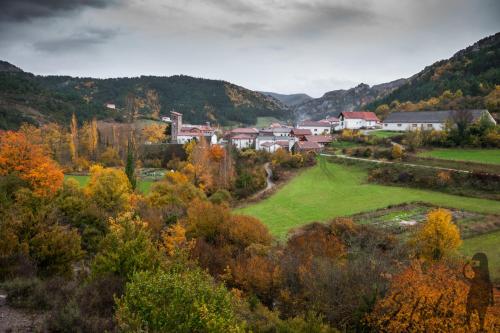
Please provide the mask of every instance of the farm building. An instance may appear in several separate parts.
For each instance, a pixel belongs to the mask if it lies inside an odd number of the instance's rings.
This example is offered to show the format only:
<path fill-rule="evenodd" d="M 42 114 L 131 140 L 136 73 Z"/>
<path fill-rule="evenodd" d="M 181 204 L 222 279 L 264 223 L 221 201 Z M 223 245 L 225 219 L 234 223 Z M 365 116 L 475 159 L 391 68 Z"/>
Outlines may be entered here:
<path fill-rule="evenodd" d="M 382 129 L 390 131 L 403 131 L 419 129 L 434 130 L 443 130 L 447 123 L 452 123 L 455 118 L 461 117 L 468 120 L 472 123 L 477 121 L 483 117 L 487 117 L 491 122 L 496 123 L 490 113 L 486 110 L 446 110 L 442 111 L 425 111 L 403 112 L 393 112 L 382 122 Z"/>
<path fill-rule="evenodd" d="M 255 142 L 255 137 L 251 135 L 247 134 L 237 134 L 239 135 L 232 136 L 230 139 L 231 144 L 235 146 L 236 148 L 241 149 L 247 148 L 251 148 L 254 146 Z"/>
<path fill-rule="evenodd" d="M 255 143 L 255 150 L 265 150 L 271 152 L 273 152 L 280 148 L 286 149 L 288 152 L 295 142 L 295 138 L 291 137 L 287 137 L 265 136 L 257 136 Z"/>
<path fill-rule="evenodd" d="M 327 145 L 333 141 L 333 140 L 332 136 L 328 135 L 321 135 L 313 136 L 315 135 L 310 135 L 305 137 L 305 141 L 318 143 L 321 147 L 325 147 L 323 146 Z"/>
<path fill-rule="evenodd" d="M 306 121 L 300 122 L 297 126 L 298 129 L 309 129 L 313 135 L 331 134 L 332 126 L 328 121 L 324 120 L 320 121 L 314 121 L 308 120 Z"/>
<path fill-rule="evenodd" d="M 356 111 L 354 112 L 342 112 L 339 117 L 340 123 L 340 129 L 360 129 L 365 128 L 369 129 L 379 127 L 380 121 L 376 115 L 372 112 L 364 112 Z"/>
<path fill-rule="evenodd" d="M 315 142 L 307 141 L 297 141 L 293 146 L 292 148 L 293 152 L 298 153 L 303 152 L 307 152 L 311 151 L 318 152 L 322 149 L 321 145 Z"/>

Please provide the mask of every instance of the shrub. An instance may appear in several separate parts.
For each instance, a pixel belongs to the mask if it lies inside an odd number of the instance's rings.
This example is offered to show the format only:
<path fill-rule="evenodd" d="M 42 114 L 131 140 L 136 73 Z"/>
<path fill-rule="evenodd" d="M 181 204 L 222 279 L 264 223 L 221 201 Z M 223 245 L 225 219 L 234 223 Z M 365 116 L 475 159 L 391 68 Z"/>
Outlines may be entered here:
<path fill-rule="evenodd" d="M 210 276 L 199 269 L 180 271 L 173 269 L 169 271 L 141 272 L 135 274 L 127 285 L 124 296 L 118 301 L 116 316 L 120 328 L 125 331 L 199 332 L 243 332 L 243 327 L 238 322 L 234 313 L 231 294 L 222 286 L 216 284 Z"/>

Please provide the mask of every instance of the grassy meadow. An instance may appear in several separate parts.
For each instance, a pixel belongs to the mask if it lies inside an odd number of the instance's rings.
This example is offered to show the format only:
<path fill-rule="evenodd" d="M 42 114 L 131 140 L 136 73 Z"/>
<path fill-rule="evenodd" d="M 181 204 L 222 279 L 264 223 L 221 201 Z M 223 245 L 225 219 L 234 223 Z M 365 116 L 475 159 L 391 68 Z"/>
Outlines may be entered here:
<path fill-rule="evenodd" d="M 272 117 L 257 117 L 257 122 L 255 125 L 255 127 L 262 128 L 267 127 L 271 124 L 275 122 L 279 122 L 281 121 L 276 118 Z"/>
<path fill-rule="evenodd" d="M 376 131 L 371 131 L 367 134 L 378 138 L 390 138 L 396 136 L 398 136 L 403 134 L 405 133 L 399 132 L 390 131 L 380 130 L 374 130 Z"/>
<path fill-rule="evenodd" d="M 83 187 L 87 185 L 89 181 L 89 176 L 83 175 L 65 175 L 65 179 L 75 179 L 79 183 L 81 187 Z M 143 180 L 139 180 L 137 185 L 139 190 L 143 193 L 148 193 L 151 187 L 154 182 L 153 181 Z"/>
<path fill-rule="evenodd" d="M 417 156 L 425 157 L 429 157 L 441 159 L 461 161 L 467 161 L 490 164 L 500 164 L 500 149 L 463 149 L 456 148 L 452 149 L 437 149 L 426 151 L 420 152 Z"/>
<path fill-rule="evenodd" d="M 315 167 L 305 170 L 280 189 L 272 196 L 260 202 L 238 209 L 239 213 L 255 216 L 268 226 L 271 232 L 278 237 L 285 237 L 290 229 L 315 221 L 327 221 L 335 217 L 352 215 L 357 213 L 370 211 L 401 203 L 418 201 L 425 202 L 439 206 L 461 209 L 476 212 L 500 214 L 500 204 L 496 201 L 458 196 L 426 190 L 370 184 L 366 182 L 367 172 L 357 166 L 348 166 L 321 161 Z"/>
<path fill-rule="evenodd" d="M 488 260 L 490 273 L 492 279 L 500 280 L 500 230 L 497 231 L 481 235 L 466 239 L 463 242 L 461 249 L 462 254 L 463 254 L 470 258 L 477 252 L 484 252 L 488 256 Z"/>

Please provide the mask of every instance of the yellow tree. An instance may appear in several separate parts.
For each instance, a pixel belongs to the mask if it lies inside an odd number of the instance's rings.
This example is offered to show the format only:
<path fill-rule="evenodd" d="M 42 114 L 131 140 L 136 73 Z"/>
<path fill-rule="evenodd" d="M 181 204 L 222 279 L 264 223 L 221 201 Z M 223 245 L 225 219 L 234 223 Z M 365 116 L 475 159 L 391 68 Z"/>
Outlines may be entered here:
<path fill-rule="evenodd" d="M 411 241 L 415 247 L 418 254 L 424 258 L 432 260 L 439 260 L 444 257 L 453 253 L 460 246 L 461 242 L 459 229 L 452 222 L 452 216 L 450 211 L 443 209 L 436 209 L 428 213 L 427 220 L 414 235 Z"/>
<path fill-rule="evenodd" d="M 144 140 L 153 143 L 157 143 L 162 142 L 166 140 L 165 131 L 165 129 L 166 125 L 158 124 L 153 124 L 143 128 L 142 132 Z"/>
<path fill-rule="evenodd" d="M 90 175 L 90 180 L 86 190 L 89 195 L 98 206 L 110 212 L 117 212 L 126 210 L 130 208 L 131 185 L 125 173 L 121 170 L 110 168 L 104 168 L 98 165 L 91 166 Z"/>

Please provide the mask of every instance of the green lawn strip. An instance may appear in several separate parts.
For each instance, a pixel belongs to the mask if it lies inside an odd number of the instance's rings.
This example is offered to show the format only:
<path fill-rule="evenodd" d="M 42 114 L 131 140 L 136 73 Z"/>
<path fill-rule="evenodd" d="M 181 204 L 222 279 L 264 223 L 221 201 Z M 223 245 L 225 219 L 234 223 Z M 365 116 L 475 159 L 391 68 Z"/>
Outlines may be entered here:
<path fill-rule="evenodd" d="M 497 231 L 477 236 L 470 238 L 464 240 L 462 245 L 460 249 L 461 253 L 470 258 L 477 252 L 484 252 L 488 256 L 488 260 L 490 273 L 492 279 L 500 280 L 500 230 Z"/>
<path fill-rule="evenodd" d="M 81 187 L 83 187 L 87 185 L 90 177 L 85 175 L 64 175 L 65 179 L 73 179 L 77 180 Z M 154 181 L 144 180 L 139 180 L 138 183 L 138 189 L 143 193 L 148 193 Z"/>
<path fill-rule="evenodd" d="M 444 159 L 462 161 L 470 161 L 489 164 L 500 164 L 500 149 L 435 149 L 433 150 L 420 152 L 417 156 L 427 157 L 431 157 L 440 159 Z"/>
<path fill-rule="evenodd" d="M 372 131 L 367 134 L 378 138 L 388 138 L 401 135 L 405 133 L 400 132 L 388 131 L 380 130 L 376 130 L 378 131 Z"/>
<path fill-rule="evenodd" d="M 378 209 L 397 204 L 408 202 L 425 202 L 439 206 L 488 213 L 500 213 L 500 204 L 496 201 L 458 196 L 437 192 L 408 188 L 378 185 L 366 183 L 366 172 L 357 166 L 348 166 L 331 163 L 323 163 L 303 172 L 270 197 L 258 203 L 237 210 L 238 213 L 255 216 L 265 223 L 273 234 L 279 237 L 285 237 L 290 229 L 315 221 L 327 221 L 335 217 L 346 216 Z"/>

